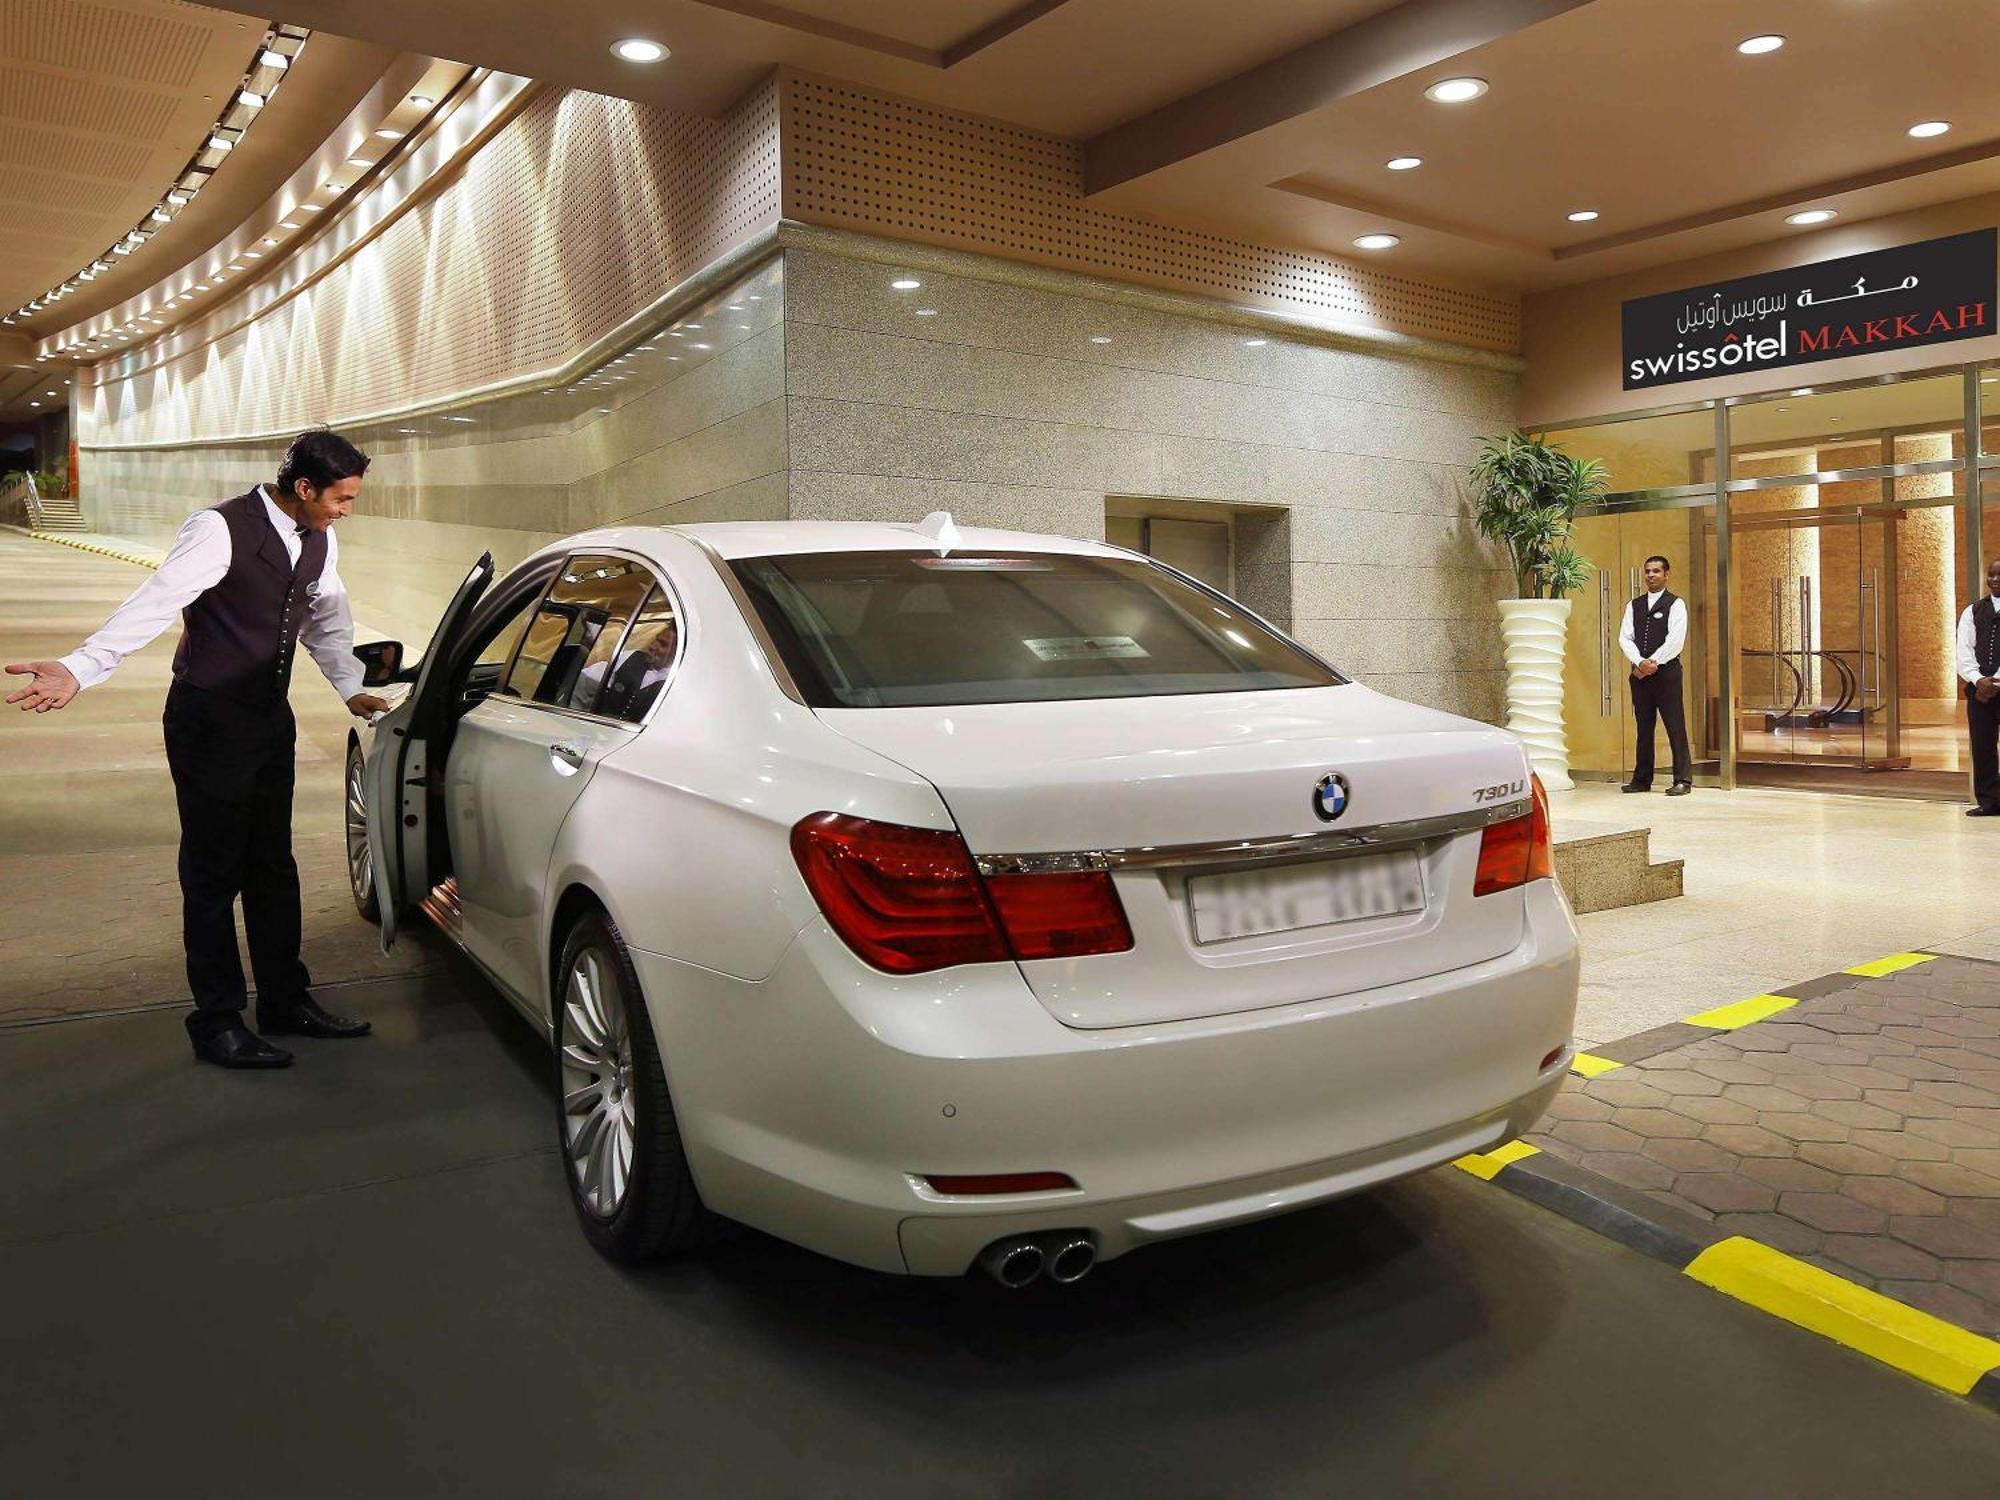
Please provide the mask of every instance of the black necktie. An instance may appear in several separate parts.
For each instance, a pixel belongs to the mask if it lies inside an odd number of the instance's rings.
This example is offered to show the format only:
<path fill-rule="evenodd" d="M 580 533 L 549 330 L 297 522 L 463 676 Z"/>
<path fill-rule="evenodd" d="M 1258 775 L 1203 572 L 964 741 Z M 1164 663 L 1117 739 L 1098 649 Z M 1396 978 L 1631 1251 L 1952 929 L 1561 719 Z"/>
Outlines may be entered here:
<path fill-rule="evenodd" d="M 311 527 L 307 524 L 301 523 L 296 526 L 296 534 L 301 541 L 306 537 Z"/>

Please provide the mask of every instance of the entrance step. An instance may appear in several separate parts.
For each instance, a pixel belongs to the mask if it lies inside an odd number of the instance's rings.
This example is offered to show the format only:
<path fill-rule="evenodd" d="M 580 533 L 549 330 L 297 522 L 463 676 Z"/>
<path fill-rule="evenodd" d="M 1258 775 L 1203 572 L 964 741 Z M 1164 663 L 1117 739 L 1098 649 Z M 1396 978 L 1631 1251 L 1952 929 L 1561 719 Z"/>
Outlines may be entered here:
<path fill-rule="evenodd" d="M 41 521 L 39 529 L 53 531 L 81 531 L 88 528 L 77 501 L 70 498 L 42 498 L 39 503 Z"/>
<path fill-rule="evenodd" d="M 1683 892 L 1683 860 L 1676 858 L 1653 862 L 1650 856 L 1650 828 L 1638 828 L 1566 838 L 1558 837 L 1553 848 L 1558 881 L 1578 915 L 1679 897 Z"/>

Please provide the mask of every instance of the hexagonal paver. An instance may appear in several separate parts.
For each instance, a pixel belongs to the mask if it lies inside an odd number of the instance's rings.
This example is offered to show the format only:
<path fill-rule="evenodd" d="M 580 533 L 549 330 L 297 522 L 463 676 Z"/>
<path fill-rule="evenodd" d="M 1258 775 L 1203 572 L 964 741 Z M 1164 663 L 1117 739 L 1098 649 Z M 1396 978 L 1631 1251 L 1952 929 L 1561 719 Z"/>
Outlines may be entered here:
<path fill-rule="evenodd" d="M 1775 1207 L 1777 1195 L 1773 1189 L 1734 1173 L 1720 1172 L 1710 1173 L 1697 1172 L 1684 1174 L 1675 1179 L 1674 1194 L 1715 1214 L 1767 1211 Z"/>
<path fill-rule="evenodd" d="M 1994 1177 L 2000 1177 L 2000 1149 L 1953 1147 L 1951 1159 L 1954 1163 Z"/>
<path fill-rule="evenodd" d="M 1641 1081 L 1676 1096 L 1695 1095 L 1711 1096 L 1720 1094 L 1723 1086 L 1721 1081 L 1688 1068 L 1648 1068 L 1642 1070 Z"/>
<path fill-rule="evenodd" d="M 1889 1215 L 1880 1210 L 1836 1192 L 1786 1192 L 1779 1195 L 1778 1212 L 1824 1232 L 1860 1234 L 1876 1233 L 1886 1227 Z"/>
<path fill-rule="evenodd" d="M 1820 1098 L 1813 1106 L 1813 1113 L 1848 1127 L 1896 1129 L 1902 1125 L 1902 1117 L 1857 1097 L 1851 1100 Z"/>
<path fill-rule="evenodd" d="M 2000 1320 L 2000 1310 L 1965 1290 L 1941 1280 L 1932 1282 L 1884 1280 L 1877 1288 L 1884 1294 L 1952 1323 L 1976 1331 L 1993 1331 Z"/>
<path fill-rule="evenodd" d="M 1738 1158 L 1707 1141 L 1659 1137 L 1647 1139 L 1641 1153 L 1678 1173 L 1733 1173 L 1738 1167 Z M 1911 1184 L 1899 1184 L 1919 1192 Z"/>
<path fill-rule="evenodd" d="M 1843 1194 L 1893 1215 L 1912 1216 L 1942 1214 L 1948 1202 L 1944 1197 L 1920 1185 L 1898 1178 L 1874 1176 L 1848 1176 L 1841 1179 L 1840 1190 Z"/>
<path fill-rule="evenodd" d="M 1945 1212 L 1951 1216 L 1962 1219 L 1980 1226 L 2000 1238 L 2000 1200 L 1990 1199 L 1947 1199 Z"/>
<path fill-rule="evenodd" d="M 1896 1216 L 1889 1220 L 1889 1232 L 1896 1238 L 1942 1258 L 2000 1260 L 2000 1241 L 1977 1226 L 1951 1216 Z"/>
<path fill-rule="evenodd" d="M 1800 1043 L 1791 1048 L 1792 1055 L 1819 1064 L 1861 1066 L 1870 1065 L 1874 1060 L 1873 1049 L 1880 1039 L 1872 1037 L 1865 1039 L 1866 1047 L 1858 1040 L 1854 1043 L 1821 1041 Z"/>
<path fill-rule="evenodd" d="M 1877 1054 L 1871 1065 L 1883 1071 L 1895 1074 L 1905 1080 L 1937 1080 L 1948 1078 L 1951 1070 L 1942 1065 L 1914 1056 L 1904 1056 Z"/>
<path fill-rule="evenodd" d="M 1810 1100 L 1778 1086 L 1732 1084 L 1724 1087 L 1723 1097 L 1749 1106 L 1761 1112 L 1768 1111 L 1804 1112 L 1809 1106 Z"/>
<path fill-rule="evenodd" d="M 1880 1020 L 1856 1014 L 1851 1011 L 1825 1010 L 1799 1016 L 1801 1023 L 1829 1033 L 1842 1034 L 1868 1034 L 1877 1031 L 1882 1024 Z"/>
<path fill-rule="evenodd" d="M 1581 1162 L 1586 1168 L 1625 1185 L 1642 1189 L 1667 1189 L 1673 1184 L 1674 1174 L 1663 1165 L 1644 1156 L 1630 1152 L 1606 1151 L 1587 1153 Z"/>
<path fill-rule="evenodd" d="M 1773 1248 L 1792 1254 L 1806 1254 L 1818 1251 L 1825 1240 L 1823 1234 L 1798 1221 L 1773 1212 L 1735 1212 L 1718 1214 L 1714 1224 L 1723 1232 L 1756 1240 Z"/>
<path fill-rule="evenodd" d="M 1950 1150 L 1942 1144 L 1902 1130 L 1884 1131 L 1857 1129 L 1849 1136 L 1852 1143 L 1904 1161 L 1925 1161 L 1942 1162 L 1949 1160 Z"/>
<path fill-rule="evenodd" d="M 1971 1108 L 1989 1108 L 2000 1106 L 2000 1099 L 1984 1090 L 1953 1080 L 1919 1079 L 1913 1085 L 1913 1092 L 1951 1105 Z"/>
<path fill-rule="evenodd" d="M 1791 1157 L 1796 1149 L 1794 1142 L 1754 1124 L 1716 1124 L 1704 1127 L 1702 1138 L 1743 1157 Z"/>
<path fill-rule="evenodd" d="M 1906 1180 L 1913 1181 L 1949 1197 L 1966 1198 L 2000 1198 L 2000 1179 L 1951 1162 L 1914 1161 L 1899 1163 L 1895 1175 Z"/>
<path fill-rule="evenodd" d="M 1848 1127 L 1813 1113 L 1767 1111 L 1760 1113 L 1758 1123 L 1770 1131 L 1796 1141 L 1845 1141 L 1850 1135 Z"/>
<path fill-rule="evenodd" d="M 1664 1108 L 1619 1108 L 1612 1115 L 1613 1123 L 1635 1132 L 1644 1137 L 1664 1137 L 1691 1139 L 1699 1135 L 1703 1127 L 1700 1122 Z"/>
<path fill-rule="evenodd" d="M 1885 1176 L 1893 1170 L 1895 1159 L 1867 1148 L 1841 1142 L 1808 1142 L 1800 1145 L 1796 1154 L 1798 1159 L 1844 1176 L 1848 1174 Z"/>
<path fill-rule="evenodd" d="M 1780 1191 L 1824 1192 L 1831 1193 L 1837 1189 L 1839 1180 L 1835 1173 L 1802 1161 L 1786 1158 L 1755 1158 L 1744 1162 L 1740 1170 L 1746 1176 Z"/>
<path fill-rule="evenodd" d="M 1772 1075 L 1766 1070 L 1741 1059 L 1718 1057 L 1701 1057 L 1690 1062 L 1692 1070 L 1721 1082 L 1756 1085 L 1771 1083 Z"/>
<path fill-rule="evenodd" d="M 1642 1137 L 1609 1122 L 1580 1120 L 1559 1121 L 1548 1133 L 1556 1139 L 1588 1151 L 1619 1151 L 1636 1152 L 1642 1143 Z"/>
<path fill-rule="evenodd" d="M 1895 1279 L 1917 1281 L 1936 1280 L 1940 1273 L 1940 1264 L 1936 1257 L 1903 1242 L 1873 1234 L 1857 1235 L 1833 1234 L 1827 1237 L 1821 1253 L 1841 1265 L 1872 1279 Z"/>
<path fill-rule="evenodd" d="M 1909 1089 L 1899 1091 L 1870 1089 L 1863 1092 L 1865 1100 L 1905 1118 L 1954 1118 L 1958 1115 L 1955 1107 L 1942 1101 Z"/>
<path fill-rule="evenodd" d="M 1816 1066 L 1813 1071 L 1785 1075 L 1779 1081 L 1779 1086 L 1814 1101 L 1861 1101 L 1862 1089 L 1857 1085 L 1830 1078 Z"/>
<path fill-rule="evenodd" d="M 1961 1260 L 1946 1264 L 1946 1272 L 1954 1283 L 1968 1290 L 2000 1308 L 2000 1261 L 1983 1260 L 1979 1261 Z"/>
<path fill-rule="evenodd" d="M 1668 1109 L 1705 1124 L 1722 1123 L 1749 1124 L 1756 1120 L 1756 1111 L 1749 1106 L 1719 1097 L 1691 1096 L 1676 1096 L 1670 1101 Z"/>
<path fill-rule="evenodd" d="M 2000 1134 L 1954 1119 L 1925 1119 L 1907 1121 L 1904 1129 L 1921 1137 L 1941 1143 L 1948 1147 L 2000 1148 Z"/>
<path fill-rule="evenodd" d="M 1605 1121 L 1610 1119 L 1612 1112 L 1611 1106 L 1586 1094 L 1571 1090 L 1565 1090 L 1550 1101 L 1547 1111 L 1547 1118 L 1557 1120 Z"/>
<path fill-rule="evenodd" d="M 1635 1079 L 1606 1078 L 1592 1081 L 1587 1089 L 1591 1096 L 1609 1104 L 1615 1109 L 1640 1107 L 1664 1109 L 1671 1097 L 1665 1092 Z"/>
<path fill-rule="evenodd" d="M 1888 1072 L 1874 1066 L 1831 1065 L 1826 1070 L 1829 1076 L 1864 1089 L 1871 1088 L 1901 1089 L 1908 1081 L 1900 1075 Z"/>

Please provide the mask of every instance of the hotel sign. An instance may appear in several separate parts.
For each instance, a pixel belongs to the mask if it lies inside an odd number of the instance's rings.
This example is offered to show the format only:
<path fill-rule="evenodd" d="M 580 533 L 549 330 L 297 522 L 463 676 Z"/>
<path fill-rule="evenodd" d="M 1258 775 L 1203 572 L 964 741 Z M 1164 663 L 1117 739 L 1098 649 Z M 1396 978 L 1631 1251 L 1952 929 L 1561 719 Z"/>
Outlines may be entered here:
<path fill-rule="evenodd" d="M 1996 229 L 1990 228 L 1905 246 L 1850 256 L 1791 269 L 1623 302 L 1623 389 L 1634 390 L 1995 334 Z"/>

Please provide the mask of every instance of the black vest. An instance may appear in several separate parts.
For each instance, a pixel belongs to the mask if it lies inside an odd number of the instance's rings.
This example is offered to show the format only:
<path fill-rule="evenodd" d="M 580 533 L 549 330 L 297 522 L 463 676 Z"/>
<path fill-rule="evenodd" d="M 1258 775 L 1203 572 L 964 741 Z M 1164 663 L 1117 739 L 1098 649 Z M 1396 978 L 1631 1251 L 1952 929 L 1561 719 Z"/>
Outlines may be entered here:
<path fill-rule="evenodd" d="M 1647 595 L 1642 594 L 1632 600 L 1632 620 L 1634 640 L 1641 660 L 1649 659 L 1666 643 L 1672 608 L 1677 598 L 1669 591 L 1663 590 L 1657 603 L 1649 612 Z"/>
<path fill-rule="evenodd" d="M 1988 677 L 2000 675 L 2000 612 L 1992 595 L 1988 594 L 1976 601 L 1971 609 L 1975 638 L 1975 655 L 1980 675 Z"/>
<path fill-rule="evenodd" d="M 661 684 L 642 692 L 641 687 L 651 665 L 647 652 L 641 649 L 633 651 L 608 679 L 595 712 L 606 716 L 635 721 L 643 717 Z"/>
<path fill-rule="evenodd" d="M 254 490 L 215 507 L 230 532 L 231 560 L 225 575 L 184 609 L 184 632 L 174 656 L 174 679 L 252 707 L 273 707 L 285 700 L 298 636 L 325 564 L 328 544 L 324 530 L 308 530 L 295 568 L 284 542 L 273 527 L 261 493 Z"/>

